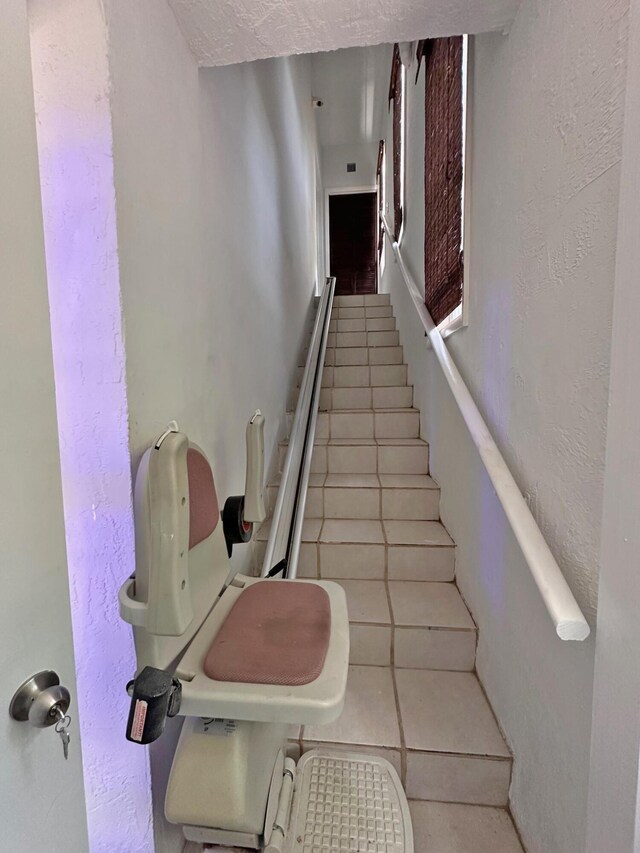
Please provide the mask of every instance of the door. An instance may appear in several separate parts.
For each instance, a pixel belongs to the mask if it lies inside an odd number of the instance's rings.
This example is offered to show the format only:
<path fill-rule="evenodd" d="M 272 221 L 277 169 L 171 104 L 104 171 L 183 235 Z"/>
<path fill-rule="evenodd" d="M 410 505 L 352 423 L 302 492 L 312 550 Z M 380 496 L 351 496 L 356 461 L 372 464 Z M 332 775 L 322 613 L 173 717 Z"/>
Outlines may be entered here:
<path fill-rule="evenodd" d="M 0 314 L 0 393 L 2 401 L 0 548 L 2 591 L 0 598 L 0 819 L 0 848 L 8 853 L 85 853 L 88 849 L 73 658 L 50 331 L 27 16 L 25 0 L 3 0 L 0 30 L 0 281 L 3 308 Z M 53 728 L 38 729 L 10 718 L 8 708 L 15 689 L 28 677 L 44 669 L 55 669 L 72 696 L 69 759 L 64 761 L 62 743 Z"/>
<path fill-rule="evenodd" d="M 329 241 L 330 275 L 336 277 L 336 295 L 377 293 L 377 194 L 373 192 L 338 194 L 329 196 Z"/>

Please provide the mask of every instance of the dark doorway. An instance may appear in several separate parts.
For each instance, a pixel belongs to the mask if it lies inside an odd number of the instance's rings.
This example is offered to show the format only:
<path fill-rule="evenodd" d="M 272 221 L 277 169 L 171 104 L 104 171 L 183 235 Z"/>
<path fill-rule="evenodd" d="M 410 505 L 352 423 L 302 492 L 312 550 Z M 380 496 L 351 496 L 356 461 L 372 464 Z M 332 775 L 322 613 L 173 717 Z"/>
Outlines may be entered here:
<path fill-rule="evenodd" d="M 377 293 L 377 197 L 375 192 L 357 193 L 329 195 L 329 227 L 330 275 L 336 277 L 336 295 L 343 295 L 373 293 Z"/>

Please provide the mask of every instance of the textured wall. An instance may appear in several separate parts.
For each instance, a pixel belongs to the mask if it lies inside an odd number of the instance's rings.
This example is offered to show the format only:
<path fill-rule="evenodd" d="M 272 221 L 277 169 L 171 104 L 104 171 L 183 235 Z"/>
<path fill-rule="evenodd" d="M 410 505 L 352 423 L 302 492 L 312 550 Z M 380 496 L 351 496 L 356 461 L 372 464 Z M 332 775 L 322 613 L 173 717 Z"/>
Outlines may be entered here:
<path fill-rule="evenodd" d="M 130 628 L 119 619 L 117 596 L 121 583 L 134 569 L 131 481 L 115 207 L 106 33 L 100 0 L 32 0 L 29 5 L 42 191 L 66 531 L 78 689 L 77 706 L 80 716 L 90 853 L 146 853 L 153 849 L 148 752 L 127 742 L 123 735 L 130 702 L 124 688 L 137 667 Z M 69 841 L 69 849 L 85 849 Z"/>
<path fill-rule="evenodd" d="M 638 283 L 640 264 L 640 158 L 640 87 L 640 1 L 630 0 L 629 47 L 616 264 L 609 405 L 596 646 L 590 783 L 586 850 L 590 853 L 639 850 L 640 840 L 638 797 L 640 745 L 640 656 L 640 621 L 637 614 L 640 597 L 640 573 L 636 570 L 640 544 L 640 453 L 638 443 L 638 423 L 640 419 L 640 397 L 636 392 L 640 349 L 640 290 Z"/>
<path fill-rule="evenodd" d="M 199 65 L 212 66 L 264 58 L 332 50 L 338 48 L 414 40 L 422 37 L 502 30 L 510 24 L 521 0 L 393 0 L 325 0 L 321 4 L 314 0 L 169 0 Z"/>
<path fill-rule="evenodd" d="M 3 401 L 3 438 L 0 457 L 3 485 L 2 511 L 0 515 L 0 557 L 2 572 L 0 669 L 3 678 L 0 687 L 0 818 L 2 850 L 25 853 L 44 848 L 51 853 L 87 850 L 87 837 L 66 562 L 54 380 L 35 119 L 26 0 L 6 0 L 2 3 L 0 34 L 0 188 L 0 280 L 2 288 L 2 310 L 0 314 L 0 391 Z M 8 708 L 15 690 L 27 677 L 45 668 L 54 667 L 73 695 L 72 745 L 67 764 L 63 761 L 61 743 L 51 729 L 39 730 L 9 717 Z"/>
<path fill-rule="evenodd" d="M 470 290 L 469 326 L 449 339 L 449 347 L 521 488 L 531 496 L 532 509 L 577 598 L 593 623 L 596 610 L 620 155 L 626 48 L 626 0 L 610 3 L 540 0 L 522 5 L 508 37 L 495 34 L 476 37 L 473 70 L 470 249 L 465 261 Z M 457 543 L 457 581 L 480 627 L 478 670 L 515 756 L 511 806 L 531 853 L 580 853 L 584 850 L 591 718 L 594 640 L 577 645 L 559 643 L 512 534 L 416 318 L 394 264 L 388 264 L 385 286 L 392 292 L 426 435 L 432 446 L 432 472 L 442 487 L 442 516 Z M 409 206 L 403 250 L 417 279 L 422 280 L 422 226 L 417 212 L 413 226 Z M 408 196 L 422 197 L 421 143 L 413 135 L 409 141 Z M 415 136 L 422 133 L 418 112 L 413 119 Z M 412 89 L 416 104 L 422 104 L 422 91 Z"/>
<path fill-rule="evenodd" d="M 126 347 L 126 370 L 131 450 L 134 469 L 143 451 L 172 418 L 203 448 L 212 461 L 220 501 L 243 491 L 245 468 L 245 426 L 255 407 L 266 415 L 265 456 L 271 460 L 285 425 L 285 410 L 315 282 L 315 134 L 308 58 L 286 59 L 199 71 L 168 5 L 151 0 L 127 4 L 113 1 L 106 4 L 109 28 L 114 154 L 122 305 Z M 152 750 L 157 853 L 180 849 L 180 833 L 162 820 L 164 786 L 178 726 L 174 726 Z M 233 563 L 240 569 L 248 564 L 249 547 L 236 547 Z"/>

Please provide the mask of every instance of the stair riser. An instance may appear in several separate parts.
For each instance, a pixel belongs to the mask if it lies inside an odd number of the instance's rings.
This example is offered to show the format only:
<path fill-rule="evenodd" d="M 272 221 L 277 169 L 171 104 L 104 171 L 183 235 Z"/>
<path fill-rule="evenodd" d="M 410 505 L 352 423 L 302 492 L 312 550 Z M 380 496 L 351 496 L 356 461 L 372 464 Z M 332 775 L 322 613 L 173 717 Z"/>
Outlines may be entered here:
<path fill-rule="evenodd" d="M 402 364 L 404 360 L 403 355 L 403 347 L 399 345 L 377 346 L 369 346 L 365 344 L 354 347 L 345 347 L 337 348 L 333 346 L 327 348 L 325 356 L 325 366 L 337 366 L 367 364 L 375 365 L 382 364 Z M 303 360 L 298 365 L 298 370 L 303 371 L 306 361 L 307 353 L 306 349 L 303 354 Z"/>
<path fill-rule="evenodd" d="M 362 446 L 350 445 L 342 446 L 316 445 L 313 452 L 311 468 L 311 473 L 357 473 L 406 474 L 427 473 L 429 461 L 428 447 L 424 445 L 417 446 L 380 446 L 370 445 Z M 286 446 L 280 446 L 279 451 L 280 471 L 284 464 L 287 450 Z"/>
<path fill-rule="evenodd" d="M 508 801 L 512 762 L 508 759 L 496 759 L 473 756 L 423 752 L 407 750 L 407 769 L 405 790 L 409 799 L 428 800 L 443 802 L 452 802 L 505 807 Z"/>
<path fill-rule="evenodd" d="M 394 665 L 398 668 L 428 669 L 462 671 L 473 671 L 475 664 L 476 632 L 452 630 L 445 631 L 427 628 L 401 628 L 385 625 L 374 625 L 358 623 L 350 623 L 350 664 L 381 666 L 389 666 L 393 657 Z"/>
<path fill-rule="evenodd" d="M 389 387 L 408 386 L 407 379 L 407 365 L 358 365 L 354 366 L 334 366 L 331 376 L 333 388 L 372 387 Z"/>
<path fill-rule="evenodd" d="M 312 554 L 308 554 L 310 572 L 316 566 L 316 570 L 322 579 L 351 579 L 382 580 L 385 576 L 385 569 L 390 580 L 413 580 L 437 582 L 449 582 L 454 579 L 455 569 L 455 548 L 447 546 L 417 546 L 374 544 L 329 543 L 320 543 L 315 560 Z"/>
<path fill-rule="evenodd" d="M 427 446 L 355 446 L 351 445 L 341 446 L 316 445 L 313 452 L 311 468 L 311 473 L 361 473 L 404 474 L 427 473 L 429 459 Z M 279 449 L 281 471 L 286 457 L 287 447 L 282 445 Z"/>
<path fill-rule="evenodd" d="M 308 487 L 304 517 L 311 518 L 344 518 L 367 519 L 413 520 L 439 520 L 439 489 L 366 488 Z M 270 486 L 268 490 L 268 510 L 272 513 L 277 497 L 278 486 Z"/>
<path fill-rule="evenodd" d="M 340 295 L 334 297 L 333 308 L 343 308 L 381 306 L 390 306 L 390 294 L 368 294 L 366 295 L 348 295 L 344 296 Z"/>
<path fill-rule="evenodd" d="M 334 318 L 339 320 L 346 319 L 379 318 L 384 318 L 393 317 L 393 308 L 389 305 L 383 306 L 372 306 L 346 307 L 334 307 L 332 314 L 332 321 Z"/>
<path fill-rule="evenodd" d="M 329 411 L 328 434 L 317 431 L 316 438 L 345 439 L 398 439 L 418 438 L 420 430 L 420 420 L 418 411 L 372 411 L 355 412 Z"/>
<path fill-rule="evenodd" d="M 401 385 L 396 387 L 392 386 L 371 388 L 367 387 L 322 388 L 319 407 L 320 412 L 340 411 L 358 409 L 366 410 L 403 409 L 411 409 L 413 404 L 413 386 Z M 289 413 L 294 414 L 297 403 L 299 391 L 297 389 L 292 396 L 289 408 Z"/>
<path fill-rule="evenodd" d="M 455 572 L 455 549 L 451 547 L 364 545 L 301 542 L 298 569 L 298 577 L 343 580 L 355 579 L 380 580 L 385 577 L 385 565 L 388 565 L 388 578 L 393 581 L 407 580 L 427 582 L 452 582 Z M 262 564 L 266 545 L 265 541 L 253 541 L 253 566 L 258 574 Z"/>
<path fill-rule="evenodd" d="M 358 409 L 370 409 L 411 408 L 413 404 L 413 387 L 404 385 L 396 387 L 383 387 L 377 388 L 363 387 L 322 389 L 320 400 L 320 410 L 327 411 Z"/>
<path fill-rule="evenodd" d="M 316 444 L 332 439 L 341 440 L 368 440 L 419 439 L 419 412 L 408 408 L 396 410 L 380 409 L 374 411 L 334 410 L 319 413 L 315 433 Z M 292 411 L 287 414 L 287 429 L 290 434 L 295 413 Z"/>
<path fill-rule="evenodd" d="M 396 331 L 396 322 L 394 317 L 361 317 L 363 318 L 341 319 L 331 319 L 329 326 L 329 332 L 358 332 L 381 331 Z"/>
<path fill-rule="evenodd" d="M 402 364 L 394 365 L 375 365 L 371 367 L 367 364 L 360 365 L 325 366 L 323 373 L 322 388 L 329 388 L 333 387 L 340 388 L 380 386 L 400 386 L 407 385 L 407 366 Z M 298 389 L 302 381 L 304 368 L 297 368 Z"/>
<path fill-rule="evenodd" d="M 346 347 L 395 347 L 399 346 L 399 335 L 398 331 L 363 331 L 359 332 L 329 332 L 327 338 L 327 346 L 339 348 Z"/>
<path fill-rule="evenodd" d="M 403 348 L 399 346 L 379 347 L 346 347 L 327 350 L 325 365 L 345 366 L 362 365 L 399 365 L 403 363 Z"/>

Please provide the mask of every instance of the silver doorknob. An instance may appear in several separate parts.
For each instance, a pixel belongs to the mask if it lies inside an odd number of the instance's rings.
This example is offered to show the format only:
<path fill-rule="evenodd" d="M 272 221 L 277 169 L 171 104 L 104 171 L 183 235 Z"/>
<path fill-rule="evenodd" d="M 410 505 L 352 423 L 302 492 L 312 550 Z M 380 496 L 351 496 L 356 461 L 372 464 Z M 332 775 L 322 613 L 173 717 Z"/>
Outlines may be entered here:
<path fill-rule="evenodd" d="M 28 722 L 35 727 L 44 728 L 54 725 L 64 717 L 70 705 L 71 698 L 68 690 L 60 684 L 60 680 L 56 672 L 49 670 L 44 670 L 27 679 L 18 689 L 11 700 L 9 711 L 12 718 L 18 721 Z"/>

